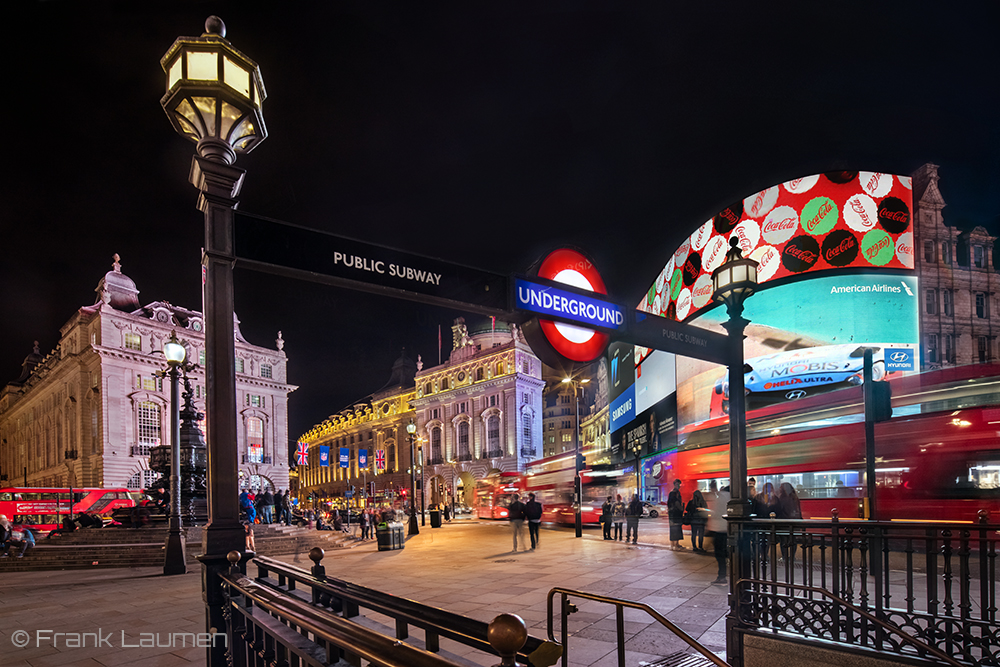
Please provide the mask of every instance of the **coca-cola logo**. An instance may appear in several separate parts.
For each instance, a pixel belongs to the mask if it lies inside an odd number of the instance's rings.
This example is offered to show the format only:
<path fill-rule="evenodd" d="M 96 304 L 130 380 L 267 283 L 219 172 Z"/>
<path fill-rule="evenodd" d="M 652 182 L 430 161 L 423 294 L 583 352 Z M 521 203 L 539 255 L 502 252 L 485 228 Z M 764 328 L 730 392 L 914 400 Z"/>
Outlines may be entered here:
<path fill-rule="evenodd" d="M 765 219 L 761 229 L 763 238 L 766 243 L 774 245 L 783 243 L 793 236 L 799 225 L 799 216 L 796 210 L 790 206 L 778 206 L 771 211 Z"/>
<path fill-rule="evenodd" d="M 739 202 L 729 206 L 718 213 L 713 219 L 713 225 L 716 232 L 720 234 L 727 234 L 733 230 L 739 223 L 742 216 L 743 208 L 743 203 Z"/>
<path fill-rule="evenodd" d="M 874 172 L 860 171 L 858 176 L 859 182 L 862 187 L 867 194 L 875 198 L 881 198 L 888 194 L 892 187 L 892 176 L 884 173 Z"/>
<path fill-rule="evenodd" d="M 913 236 L 912 232 L 907 232 L 899 236 L 896 243 L 896 257 L 905 268 L 913 268 L 914 257 Z"/>
<path fill-rule="evenodd" d="M 846 223 L 853 230 L 859 232 L 865 232 L 874 227 L 877 221 L 877 207 L 873 199 L 866 194 L 860 193 L 849 198 L 844 206 L 844 218 Z"/>
<path fill-rule="evenodd" d="M 829 197 L 819 196 L 809 201 L 803 206 L 800 218 L 800 224 L 803 229 L 814 236 L 823 236 L 834 228 L 839 218 L 839 211 L 835 203 Z"/>
<path fill-rule="evenodd" d="M 698 279 L 692 289 L 692 294 L 693 306 L 696 310 L 702 308 L 710 302 L 714 289 L 711 276 L 703 273 Z"/>
<path fill-rule="evenodd" d="M 775 205 L 778 199 L 779 191 L 778 186 L 773 186 L 744 199 L 743 208 L 748 217 L 758 219 L 768 214 Z"/>
<path fill-rule="evenodd" d="M 720 236 L 715 236 L 709 243 L 705 250 L 704 255 L 703 268 L 707 271 L 714 271 L 724 261 L 728 246 L 725 238 Z"/>
<path fill-rule="evenodd" d="M 689 286 L 693 284 L 700 274 L 702 265 L 700 253 L 696 252 L 692 252 L 687 259 L 683 267 L 683 282 L 685 286 Z"/>
<path fill-rule="evenodd" d="M 819 243 L 812 236 L 801 235 L 790 240 L 785 246 L 782 252 L 782 265 L 790 272 L 799 273 L 810 269 L 817 262 L 820 252 Z"/>
<path fill-rule="evenodd" d="M 862 250 L 865 259 L 873 265 L 878 266 L 884 266 L 894 257 L 895 253 L 894 243 L 892 237 L 884 231 L 876 228 L 866 233 L 862 240 Z"/>
<path fill-rule="evenodd" d="M 690 251 L 690 242 L 686 239 L 677 249 L 674 254 L 675 265 L 679 266 L 683 264 L 687 257 L 687 256 Z"/>
<path fill-rule="evenodd" d="M 858 240 L 851 232 L 842 229 L 831 232 L 824 240 L 822 246 L 822 254 L 827 263 L 836 267 L 843 267 L 848 266 L 854 262 L 858 255 L 860 246 Z"/>
<path fill-rule="evenodd" d="M 838 184 L 845 184 L 855 179 L 858 175 L 858 171 L 834 171 L 825 173 L 824 176 L 833 183 Z"/>
<path fill-rule="evenodd" d="M 909 227 L 910 221 L 910 212 L 908 206 L 901 199 L 894 197 L 887 197 L 879 203 L 878 220 L 880 225 L 888 232 L 892 234 L 898 234 L 903 232 Z"/>

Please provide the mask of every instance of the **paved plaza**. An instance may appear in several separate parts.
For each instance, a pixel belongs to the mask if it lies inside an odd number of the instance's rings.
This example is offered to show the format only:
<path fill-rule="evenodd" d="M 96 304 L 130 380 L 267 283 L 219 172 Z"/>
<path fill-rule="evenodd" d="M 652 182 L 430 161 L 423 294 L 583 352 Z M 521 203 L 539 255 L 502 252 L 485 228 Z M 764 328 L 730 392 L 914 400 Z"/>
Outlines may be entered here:
<path fill-rule="evenodd" d="M 512 553 L 509 527 L 504 523 L 462 521 L 434 529 L 427 526 L 400 551 L 378 552 L 373 542 L 329 553 L 323 561 L 330 575 L 487 621 L 502 612 L 519 613 L 535 636 L 545 636 L 547 591 L 556 586 L 642 601 L 653 606 L 712 650 L 722 653 L 725 643 L 723 620 L 727 607 L 727 588 L 708 584 L 716 574 L 714 558 L 641 544 L 636 547 L 602 540 L 599 532 L 588 528 L 583 539 L 574 539 L 572 530 L 543 530 L 537 551 Z M 150 642 L 170 644 L 172 634 L 205 632 L 200 587 L 200 566 L 191 566 L 189 574 L 164 578 L 156 568 L 10 573 L 0 583 L 0 665 L 46 667 L 134 665 L 165 666 L 204 663 L 204 649 L 181 646 L 179 636 L 173 646 L 143 647 Z M 572 665 L 616 665 L 614 607 L 581 601 L 579 612 L 570 616 Z M 643 614 L 626 610 L 628 664 L 634 665 L 684 649 L 683 643 Z M 473 664 L 494 665 L 497 659 L 474 653 L 447 640 L 442 640 L 443 655 L 462 656 Z M 374 624 L 385 620 L 371 613 L 365 622 Z M 419 644 L 422 637 L 418 629 L 411 640 Z M 303 566 L 310 564 L 303 553 L 298 559 Z M 294 553 L 281 558 L 293 562 Z"/>

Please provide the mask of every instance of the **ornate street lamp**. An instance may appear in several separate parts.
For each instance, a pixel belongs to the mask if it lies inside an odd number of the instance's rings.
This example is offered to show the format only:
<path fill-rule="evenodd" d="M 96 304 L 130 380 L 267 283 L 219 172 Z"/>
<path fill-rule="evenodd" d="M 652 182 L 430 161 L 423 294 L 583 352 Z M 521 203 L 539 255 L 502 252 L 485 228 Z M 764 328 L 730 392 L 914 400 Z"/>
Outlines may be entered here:
<path fill-rule="evenodd" d="M 751 322 L 742 317 L 744 301 L 757 289 L 757 262 L 751 259 L 744 259 L 736 235 L 730 239 L 731 248 L 726 256 L 726 261 L 713 272 L 713 300 L 723 302 L 726 306 L 730 320 L 723 324 L 729 334 L 730 343 L 729 384 L 730 462 L 731 499 L 728 506 L 728 514 L 732 517 L 745 517 L 750 515 L 750 501 L 747 497 L 747 467 L 743 338 L 745 328 Z"/>
<path fill-rule="evenodd" d="M 208 521 L 203 532 L 203 593 L 206 605 L 207 628 L 225 627 L 223 590 L 220 575 L 230 569 L 226 556 L 231 551 L 245 552 L 245 534 L 240 522 L 237 452 L 238 435 L 236 413 L 233 274 L 233 219 L 245 171 L 232 166 L 238 154 L 250 151 L 267 137 L 261 106 L 266 94 L 258 66 L 225 40 L 225 25 L 217 16 L 207 18 L 202 36 L 178 38 L 160 61 L 166 77 L 166 91 L 160 103 L 178 134 L 197 143 L 188 179 L 200 191 L 197 206 L 204 213 L 205 230 L 203 258 L 206 366 L 206 411 L 209 415 L 207 438 Z M 207 653 L 207 664 L 213 667 L 226 665 L 226 646 L 213 642 Z"/>
<path fill-rule="evenodd" d="M 165 544 L 164 575 L 186 574 L 185 539 L 182 530 L 180 514 L 181 491 L 180 474 L 180 434 L 179 377 L 181 370 L 185 369 L 186 349 L 178 340 L 173 330 L 170 337 L 162 348 L 168 365 L 166 374 L 170 379 L 171 443 L 170 478 L 170 510 L 167 539 Z"/>
<path fill-rule="evenodd" d="M 575 475 L 574 479 L 575 511 L 575 537 L 582 537 L 582 478 L 581 473 L 583 466 L 583 458 L 581 454 L 579 399 L 579 392 L 584 384 L 589 383 L 591 379 L 587 378 L 578 381 L 573 378 L 562 378 L 561 383 L 573 385 L 576 417 L 574 438 L 575 442 Z"/>
<path fill-rule="evenodd" d="M 410 516 L 408 526 L 408 535 L 410 536 L 419 534 L 419 527 L 417 522 L 416 513 L 415 479 L 416 467 L 416 461 L 414 444 L 417 427 L 412 418 L 406 426 L 407 435 L 410 445 L 410 474 L 411 478 L 410 507 Z"/>

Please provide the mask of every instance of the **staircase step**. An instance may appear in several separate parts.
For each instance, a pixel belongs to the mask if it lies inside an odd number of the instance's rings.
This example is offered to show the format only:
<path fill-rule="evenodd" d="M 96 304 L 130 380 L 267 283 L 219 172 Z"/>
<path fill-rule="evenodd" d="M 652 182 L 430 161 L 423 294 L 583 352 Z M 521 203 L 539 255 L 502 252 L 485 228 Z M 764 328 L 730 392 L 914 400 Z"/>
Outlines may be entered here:
<path fill-rule="evenodd" d="M 652 662 L 639 662 L 640 666 L 645 667 L 714 667 L 714 663 L 707 658 L 699 654 L 681 651 Z"/>

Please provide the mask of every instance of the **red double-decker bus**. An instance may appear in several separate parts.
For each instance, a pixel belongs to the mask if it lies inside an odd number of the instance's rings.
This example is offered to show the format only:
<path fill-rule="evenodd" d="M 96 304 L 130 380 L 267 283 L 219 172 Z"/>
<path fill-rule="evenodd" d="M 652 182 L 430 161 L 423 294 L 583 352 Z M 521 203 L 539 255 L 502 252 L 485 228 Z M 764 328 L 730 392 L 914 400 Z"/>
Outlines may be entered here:
<path fill-rule="evenodd" d="M 575 524 L 576 511 L 574 486 L 576 473 L 575 452 L 568 452 L 533 461 L 526 468 L 523 485 L 524 493 L 536 493 L 536 499 L 543 504 L 543 522 L 567 525 Z M 617 494 L 619 471 L 604 466 L 587 468 L 581 471 L 582 499 L 581 509 L 582 523 L 586 525 L 595 525 L 600 523 L 601 508 L 607 496 Z"/>
<path fill-rule="evenodd" d="M 474 510 L 478 518 L 489 519 L 508 519 L 507 509 L 511 502 L 515 493 L 520 493 L 522 489 L 522 480 L 520 474 L 515 472 L 502 472 L 492 474 L 477 482 L 475 492 L 475 505 Z"/>
<path fill-rule="evenodd" d="M 81 512 L 86 512 L 97 515 L 109 514 L 115 509 L 122 507 L 132 507 L 136 505 L 138 494 L 125 488 L 72 488 L 6 487 L 0 489 L 0 514 L 4 515 L 13 523 L 22 523 L 31 526 L 34 530 L 45 532 L 59 527 L 61 519 L 67 515 L 75 516 Z"/>
<path fill-rule="evenodd" d="M 974 365 L 934 371 L 891 379 L 893 418 L 875 425 L 877 516 L 880 520 L 974 522 L 980 509 L 1000 517 L 1000 365 Z M 750 411 L 747 421 L 748 474 L 755 478 L 757 492 L 770 482 L 776 491 L 781 483 L 788 482 L 798 491 L 804 518 L 829 518 L 835 508 L 843 519 L 861 517 L 867 491 L 863 395 L 861 386 Z M 682 480 L 682 493 L 687 499 L 696 487 L 705 490 L 713 478 L 722 486 L 729 483 L 729 419 L 721 416 L 680 430 L 677 450 L 666 455 L 674 477 Z"/>

